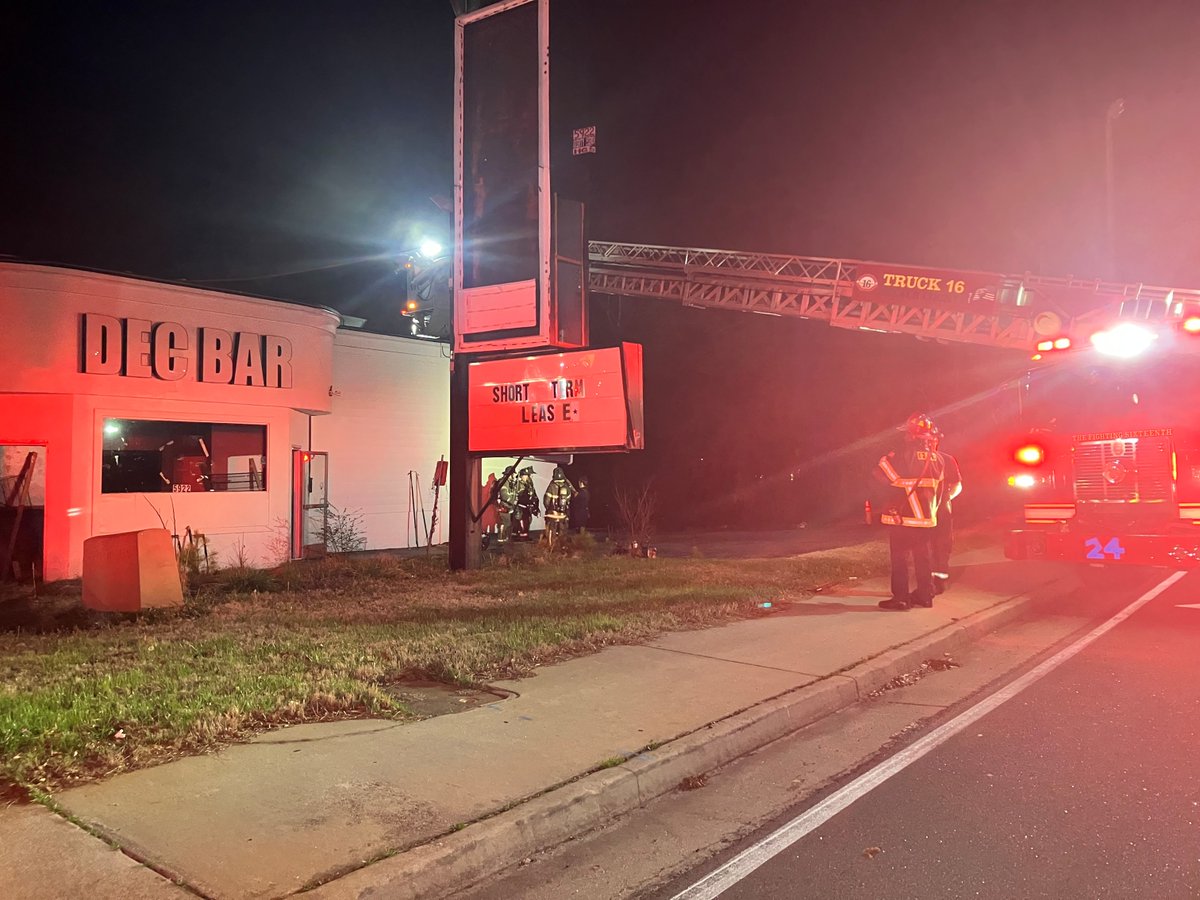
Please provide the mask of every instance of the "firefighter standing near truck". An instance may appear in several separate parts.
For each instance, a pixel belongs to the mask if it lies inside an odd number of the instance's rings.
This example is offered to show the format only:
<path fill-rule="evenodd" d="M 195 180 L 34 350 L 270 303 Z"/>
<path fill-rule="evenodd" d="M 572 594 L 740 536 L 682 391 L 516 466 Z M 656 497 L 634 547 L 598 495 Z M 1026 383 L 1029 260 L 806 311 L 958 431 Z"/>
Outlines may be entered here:
<path fill-rule="evenodd" d="M 556 466 L 553 472 L 552 478 L 546 489 L 543 498 L 545 513 L 546 530 L 553 537 L 559 537 L 566 531 L 572 502 L 577 492 L 576 488 L 566 477 L 561 467 Z"/>
<path fill-rule="evenodd" d="M 517 479 L 514 466 L 508 466 L 504 471 L 497 495 L 497 504 L 499 512 L 499 541 L 506 542 L 511 538 L 515 538 L 515 528 L 519 493 Z"/>
<path fill-rule="evenodd" d="M 880 608 L 899 611 L 909 610 L 912 606 L 932 607 L 934 593 L 931 553 L 931 535 L 937 523 L 938 506 L 944 473 L 942 461 L 934 447 L 936 426 L 927 414 L 913 413 L 902 427 L 904 438 L 902 445 L 880 458 L 875 475 L 888 485 L 887 498 L 880 521 L 888 527 L 891 562 L 891 597 L 879 603 Z M 909 562 L 914 570 L 915 588 L 909 589 Z"/>
<path fill-rule="evenodd" d="M 953 543 L 953 516 L 952 501 L 961 493 L 963 485 L 960 468 L 954 456 L 941 450 L 942 431 L 935 427 L 933 448 L 940 458 L 943 469 L 943 477 L 936 517 L 936 524 L 932 532 L 931 546 L 933 583 L 935 594 L 943 593 L 949 585 L 949 566 Z"/>

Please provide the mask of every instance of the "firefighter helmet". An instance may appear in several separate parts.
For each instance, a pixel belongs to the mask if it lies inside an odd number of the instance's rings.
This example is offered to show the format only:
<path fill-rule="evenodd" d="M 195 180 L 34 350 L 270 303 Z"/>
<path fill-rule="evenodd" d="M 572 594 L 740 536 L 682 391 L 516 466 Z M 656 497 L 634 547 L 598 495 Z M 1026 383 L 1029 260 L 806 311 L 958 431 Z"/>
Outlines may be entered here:
<path fill-rule="evenodd" d="M 934 440 L 939 436 L 940 432 L 930 416 L 924 413 L 914 413 L 908 417 L 902 429 L 908 437 L 918 440 Z"/>

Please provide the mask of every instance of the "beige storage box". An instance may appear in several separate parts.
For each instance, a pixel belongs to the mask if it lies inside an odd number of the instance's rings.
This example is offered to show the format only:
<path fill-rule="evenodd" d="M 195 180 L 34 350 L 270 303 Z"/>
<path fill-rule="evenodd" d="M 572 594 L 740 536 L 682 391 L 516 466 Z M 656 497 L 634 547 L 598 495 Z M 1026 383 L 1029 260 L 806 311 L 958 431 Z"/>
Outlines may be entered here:
<path fill-rule="evenodd" d="M 83 556 L 83 604 L 90 609 L 114 612 L 135 612 L 149 608 L 183 606 L 183 599 L 179 571 L 170 533 L 164 529 L 150 529 L 139 531 L 93 537 L 84 541 Z"/>

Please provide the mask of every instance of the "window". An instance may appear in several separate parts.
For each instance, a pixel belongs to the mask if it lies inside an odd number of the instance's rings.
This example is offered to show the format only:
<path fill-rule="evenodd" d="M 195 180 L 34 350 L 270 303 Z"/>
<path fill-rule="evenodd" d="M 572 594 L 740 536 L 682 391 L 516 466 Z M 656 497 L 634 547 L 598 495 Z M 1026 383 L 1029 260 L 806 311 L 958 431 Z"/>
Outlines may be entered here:
<path fill-rule="evenodd" d="M 266 427 L 261 425 L 214 424 L 117 419 L 105 419 L 103 424 L 102 493 L 174 492 L 178 493 L 264 491 L 266 479 Z"/>

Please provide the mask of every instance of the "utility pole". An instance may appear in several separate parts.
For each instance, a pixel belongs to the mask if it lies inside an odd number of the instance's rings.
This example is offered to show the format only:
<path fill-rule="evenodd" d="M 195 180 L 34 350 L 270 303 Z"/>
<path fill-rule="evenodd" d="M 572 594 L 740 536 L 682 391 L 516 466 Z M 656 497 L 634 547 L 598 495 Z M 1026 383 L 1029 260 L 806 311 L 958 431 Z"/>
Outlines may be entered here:
<path fill-rule="evenodd" d="M 1114 124 L 1124 111 L 1124 99 L 1117 99 L 1110 104 L 1107 110 L 1105 128 L 1106 166 L 1106 212 L 1107 234 L 1107 266 L 1110 280 L 1117 280 L 1118 271 L 1115 234 L 1116 226 L 1115 201 L 1114 130 Z"/>

